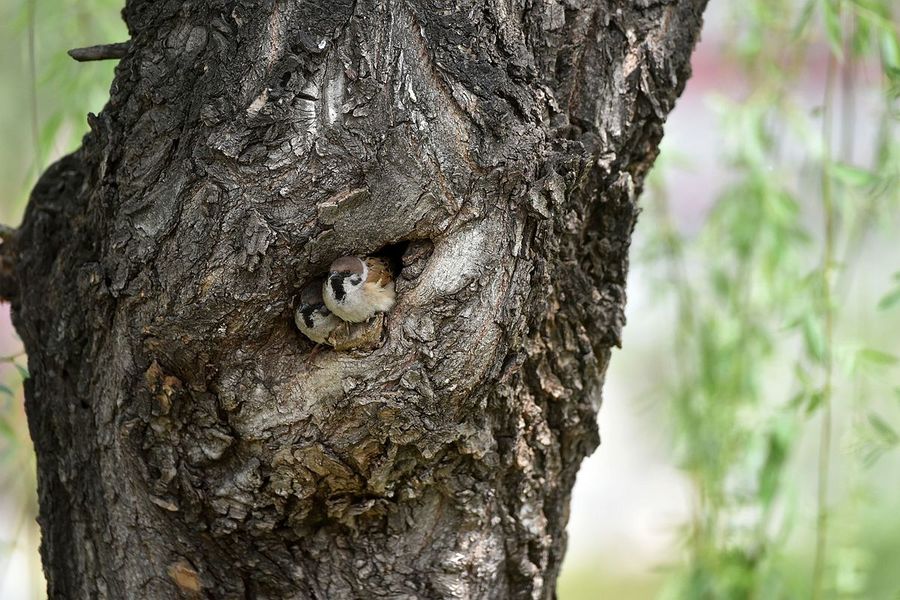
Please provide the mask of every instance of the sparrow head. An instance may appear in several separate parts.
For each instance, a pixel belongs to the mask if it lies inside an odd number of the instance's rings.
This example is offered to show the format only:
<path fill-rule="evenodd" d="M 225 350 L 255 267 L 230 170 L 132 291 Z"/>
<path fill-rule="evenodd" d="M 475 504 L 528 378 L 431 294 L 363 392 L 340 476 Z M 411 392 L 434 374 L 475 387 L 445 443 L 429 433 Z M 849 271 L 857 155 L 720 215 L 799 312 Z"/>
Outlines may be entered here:
<path fill-rule="evenodd" d="M 301 290 L 299 306 L 312 306 L 320 304 L 323 304 L 322 287 L 322 279 L 320 278 L 308 284 Z"/>
<path fill-rule="evenodd" d="M 327 284 L 336 300 L 341 301 L 347 293 L 362 286 L 365 280 L 366 274 L 366 265 L 359 257 L 353 256 L 345 256 L 334 261 L 330 266 L 328 280 Z"/>

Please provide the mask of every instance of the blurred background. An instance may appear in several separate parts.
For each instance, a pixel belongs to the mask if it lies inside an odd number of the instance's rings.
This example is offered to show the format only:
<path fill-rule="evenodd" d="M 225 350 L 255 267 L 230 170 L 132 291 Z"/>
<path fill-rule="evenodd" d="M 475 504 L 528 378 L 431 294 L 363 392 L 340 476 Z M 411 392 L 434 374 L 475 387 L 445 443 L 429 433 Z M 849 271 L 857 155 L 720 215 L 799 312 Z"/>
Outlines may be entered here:
<path fill-rule="evenodd" d="M 641 198 L 643 212 L 635 234 L 623 349 L 613 352 L 600 418 L 602 446 L 582 467 L 572 501 L 568 552 L 559 584 L 560 600 L 707 598 L 819 598 L 900 599 L 900 217 L 900 48 L 896 4 L 890 0 L 746 0 L 710 3 L 701 42 L 693 58 L 693 76 L 667 124 L 662 150 Z M 34 178 L 52 161 L 76 148 L 87 127 L 85 115 L 102 110 L 112 78 L 113 63 L 75 63 L 64 52 L 71 48 L 128 39 L 119 15 L 121 0 L 0 1 L 0 223 L 18 225 Z M 39 558 L 33 452 L 21 403 L 26 361 L 5 305 L 0 305 L 0 599 L 45 598 Z"/>

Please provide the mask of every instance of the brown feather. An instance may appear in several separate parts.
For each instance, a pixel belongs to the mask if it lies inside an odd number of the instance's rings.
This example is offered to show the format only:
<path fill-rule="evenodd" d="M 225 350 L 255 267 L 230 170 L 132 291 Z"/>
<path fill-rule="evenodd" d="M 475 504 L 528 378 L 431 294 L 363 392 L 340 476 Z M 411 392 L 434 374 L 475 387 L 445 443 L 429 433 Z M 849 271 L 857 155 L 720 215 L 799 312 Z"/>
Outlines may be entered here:
<path fill-rule="evenodd" d="M 368 275 L 365 283 L 376 284 L 383 287 L 391 283 L 393 279 L 391 272 L 390 267 L 386 261 L 382 259 L 373 257 L 367 257 L 365 261 L 368 268 Z"/>

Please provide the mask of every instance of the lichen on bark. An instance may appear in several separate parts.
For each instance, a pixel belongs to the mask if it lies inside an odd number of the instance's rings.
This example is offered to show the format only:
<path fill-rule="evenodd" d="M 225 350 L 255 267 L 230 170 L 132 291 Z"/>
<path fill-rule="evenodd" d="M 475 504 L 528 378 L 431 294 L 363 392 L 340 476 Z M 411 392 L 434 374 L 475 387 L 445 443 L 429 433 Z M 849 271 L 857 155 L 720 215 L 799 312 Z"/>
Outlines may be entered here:
<path fill-rule="evenodd" d="M 598 443 L 596 420 L 603 375 L 622 330 L 628 250 L 642 181 L 657 152 L 663 123 L 689 73 L 689 57 L 700 28 L 704 0 L 624 2 L 458 0 L 454 1 L 128 1 L 124 13 L 133 41 L 117 70 L 109 101 L 79 150 L 51 167 L 38 183 L 16 238 L 12 280 L 14 319 L 28 351 L 27 411 L 38 458 L 42 553 L 52 597 L 465 598 L 551 598 L 562 558 L 569 499 L 579 463 Z M 398 279 L 398 303 L 385 319 L 381 344 L 373 350 L 311 352 L 313 346 L 292 327 L 291 298 L 337 256 L 390 248 L 410 249 Z"/>

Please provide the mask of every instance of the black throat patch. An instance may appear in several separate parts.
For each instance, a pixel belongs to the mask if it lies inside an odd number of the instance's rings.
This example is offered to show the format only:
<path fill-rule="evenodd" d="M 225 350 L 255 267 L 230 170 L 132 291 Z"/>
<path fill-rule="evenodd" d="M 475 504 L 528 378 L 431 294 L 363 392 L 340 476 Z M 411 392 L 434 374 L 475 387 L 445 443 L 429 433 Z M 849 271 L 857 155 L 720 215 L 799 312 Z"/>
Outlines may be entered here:
<path fill-rule="evenodd" d="M 317 306 L 315 305 L 310 305 L 302 308 L 300 312 L 303 321 L 307 328 L 313 328 L 314 324 L 312 317 L 313 312 L 316 310 Z"/>
<path fill-rule="evenodd" d="M 331 286 L 333 294 L 335 298 L 339 303 L 343 301 L 346 295 L 346 292 L 343 286 L 344 280 L 343 276 L 338 275 L 330 277 L 329 281 L 329 285 Z"/>

